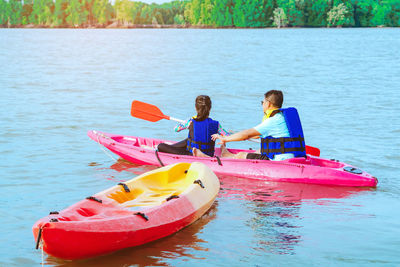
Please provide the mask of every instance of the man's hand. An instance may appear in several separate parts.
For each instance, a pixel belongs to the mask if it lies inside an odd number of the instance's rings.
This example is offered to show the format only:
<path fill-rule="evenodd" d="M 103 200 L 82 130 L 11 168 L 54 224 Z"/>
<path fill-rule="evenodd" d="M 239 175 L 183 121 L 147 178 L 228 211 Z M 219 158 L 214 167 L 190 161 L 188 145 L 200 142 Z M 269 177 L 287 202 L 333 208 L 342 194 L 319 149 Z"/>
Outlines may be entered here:
<path fill-rule="evenodd" d="M 220 142 L 217 144 L 221 144 L 223 145 L 228 142 L 237 141 L 247 140 L 247 139 L 255 137 L 260 135 L 260 133 L 253 128 L 245 130 L 232 134 L 234 135 L 226 136 L 222 136 L 218 134 L 213 134 L 211 137 L 214 142 L 218 138 Z"/>

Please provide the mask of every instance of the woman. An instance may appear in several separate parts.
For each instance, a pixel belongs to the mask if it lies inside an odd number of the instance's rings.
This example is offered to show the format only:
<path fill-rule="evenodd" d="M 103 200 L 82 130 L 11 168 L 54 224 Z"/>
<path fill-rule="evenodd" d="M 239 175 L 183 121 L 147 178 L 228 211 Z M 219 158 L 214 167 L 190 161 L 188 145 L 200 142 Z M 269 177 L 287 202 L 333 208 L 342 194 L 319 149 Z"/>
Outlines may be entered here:
<path fill-rule="evenodd" d="M 188 137 L 180 142 L 170 145 L 161 142 L 158 146 L 158 151 L 167 153 L 183 155 L 204 156 L 213 156 L 214 154 L 215 141 L 211 140 L 212 135 L 217 133 L 225 136 L 229 134 L 220 126 L 219 121 L 212 120 L 209 116 L 212 104 L 209 96 L 205 95 L 201 95 L 196 98 L 195 105 L 197 115 L 178 125 L 175 129 L 176 133 L 185 129 L 189 129 Z"/>

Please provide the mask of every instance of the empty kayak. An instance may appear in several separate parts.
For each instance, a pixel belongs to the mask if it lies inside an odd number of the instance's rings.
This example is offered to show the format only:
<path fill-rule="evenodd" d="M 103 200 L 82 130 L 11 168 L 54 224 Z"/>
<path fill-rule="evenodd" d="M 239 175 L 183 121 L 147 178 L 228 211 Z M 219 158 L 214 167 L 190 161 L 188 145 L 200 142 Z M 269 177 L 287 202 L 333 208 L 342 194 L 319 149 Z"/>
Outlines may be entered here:
<path fill-rule="evenodd" d="M 345 163 L 337 161 L 309 155 L 305 158 L 294 158 L 281 161 L 256 160 L 240 159 L 220 158 L 220 149 L 216 147 L 215 152 L 216 157 L 197 157 L 164 153 L 156 151 L 157 145 L 162 142 L 171 143 L 175 142 L 164 140 L 131 136 L 118 135 L 94 131 L 89 131 L 88 136 L 122 158 L 134 163 L 159 166 L 172 164 L 178 162 L 201 162 L 207 165 L 217 174 L 281 182 L 292 182 L 312 184 L 349 186 L 376 187 L 378 180 L 371 175 L 355 167 Z M 241 151 L 250 152 L 254 152 L 254 150 L 249 150 L 229 149 L 230 152 L 237 153 Z"/>
<path fill-rule="evenodd" d="M 66 259 L 80 259 L 101 255 L 125 248 L 140 245 L 169 235 L 194 222 L 210 208 L 218 194 L 220 185 L 217 177 L 206 165 L 199 163 L 177 163 L 145 173 L 129 181 L 117 185 L 87 198 L 59 212 L 53 212 L 36 222 L 33 227 L 33 232 L 36 242 L 36 248 L 42 246 L 45 252 L 56 257 Z"/>

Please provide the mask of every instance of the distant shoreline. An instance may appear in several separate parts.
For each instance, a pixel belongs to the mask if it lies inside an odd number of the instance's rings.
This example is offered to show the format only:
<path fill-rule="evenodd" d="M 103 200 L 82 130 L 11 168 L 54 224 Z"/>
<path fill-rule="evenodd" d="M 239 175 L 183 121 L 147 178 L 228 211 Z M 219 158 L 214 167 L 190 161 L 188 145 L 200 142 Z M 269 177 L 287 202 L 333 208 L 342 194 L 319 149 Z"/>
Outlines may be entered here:
<path fill-rule="evenodd" d="M 218 27 L 203 25 L 178 25 L 170 24 L 172 25 L 164 24 L 160 25 L 160 24 L 155 25 L 149 24 L 132 24 L 124 25 L 113 23 L 108 25 L 92 25 L 72 27 L 67 25 L 63 26 L 59 26 L 55 27 L 43 25 L 35 25 L 31 24 L 25 25 L 9 25 L 11 26 L 4 25 L 0 25 L 0 28 L 6 29 L 4 28 L 27 29 L 298 29 L 302 28 L 307 29 L 307 28 L 311 29 L 324 28 L 376 28 L 400 28 L 398 27 L 388 27 L 384 26 L 368 27 L 315 27 L 308 26 L 304 27 L 293 26 L 289 27 L 242 27 L 228 26 Z"/>

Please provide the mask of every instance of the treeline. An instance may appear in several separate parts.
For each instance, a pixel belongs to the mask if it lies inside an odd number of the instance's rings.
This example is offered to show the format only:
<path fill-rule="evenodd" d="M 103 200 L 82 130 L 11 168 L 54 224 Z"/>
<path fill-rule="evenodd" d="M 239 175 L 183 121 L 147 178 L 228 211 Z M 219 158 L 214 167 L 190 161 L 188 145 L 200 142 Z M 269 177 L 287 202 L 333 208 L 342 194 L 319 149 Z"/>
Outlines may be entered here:
<path fill-rule="evenodd" d="M 140 2 L 125 0 L 116 0 L 114 4 L 108 0 L 0 0 L 0 25 L 7 27 L 35 26 L 40 27 L 105 27 L 111 24 L 117 27 L 141 25 L 177 25 L 207 27 L 370 27 L 383 26 L 396 27 L 400 26 L 400 0 L 198 0 L 174 1 L 162 4 L 148 4 Z"/>
<path fill-rule="evenodd" d="M 216 26 L 259 27 L 306 27 L 347 26 L 364 27 L 387 26 L 396 27 L 400 25 L 400 0 L 253 0 L 249 1 L 245 0 L 193 0 L 187 4 L 185 11 L 185 18 L 191 25 L 202 24 Z"/>

